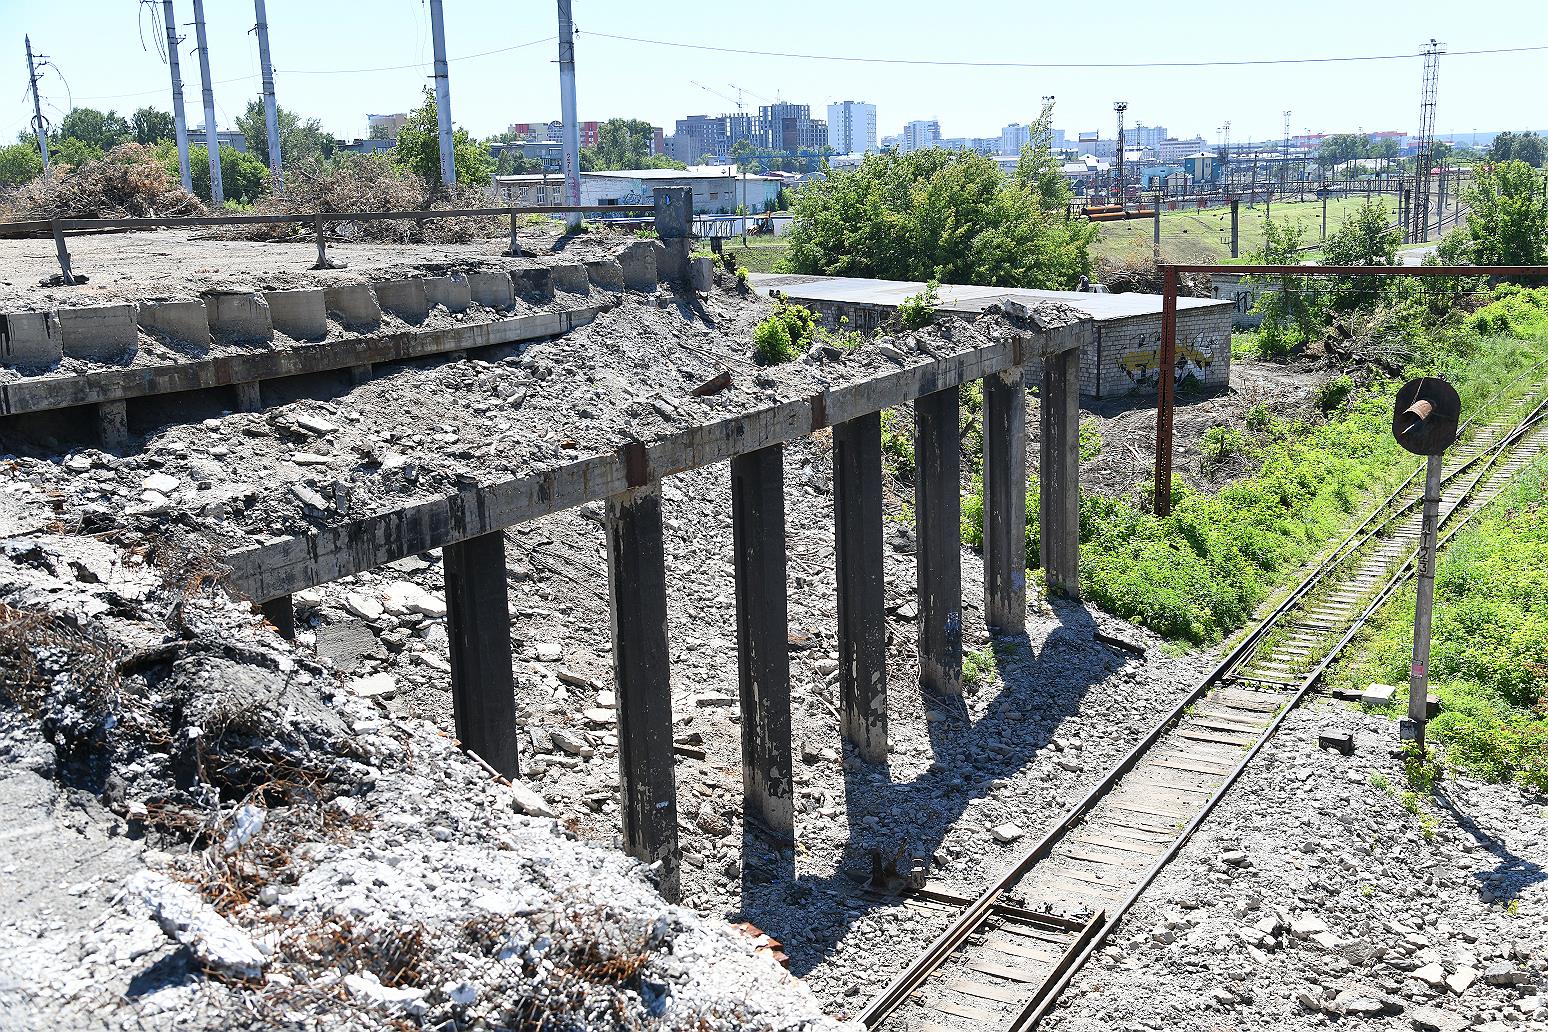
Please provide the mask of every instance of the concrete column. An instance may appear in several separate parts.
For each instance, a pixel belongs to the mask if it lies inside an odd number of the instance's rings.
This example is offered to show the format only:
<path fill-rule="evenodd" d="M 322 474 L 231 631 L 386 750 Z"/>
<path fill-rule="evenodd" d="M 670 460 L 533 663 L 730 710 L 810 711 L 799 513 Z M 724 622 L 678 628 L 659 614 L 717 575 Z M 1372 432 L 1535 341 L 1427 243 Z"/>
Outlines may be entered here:
<path fill-rule="evenodd" d="M 262 391 L 260 381 L 240 382 L 233 384 L 236 402 L 236 410 L 243 412 L 256 412 L 262 410 Z"/>
<path fill-rule="evenodd" d="M 777 445 L 734 457 L 731 462 L 734 549 L 745 820 L 760 823 L 777 841 L 794 841 L 794 804 L 792 772 L 790 675 L 788 635 L 782 447 Z"/>
<path fill-rule="evenodd" d="M 259 604 L 258 609 L 268 622 L 274 626 L 282 638 L 293 641 L 296 635 L 295 624 L 295 613 L 292 595 L 285 595 Z"/>
<path fill-rule="evenodd" d="M 1075 347 L 1059 354 L 1045 356 L 1041 398 L 1039 525 L 1041 563 L 1049 593 L 1074 598 L 1079 596 L 1078 563 L 1079 529 L 1079 374 L 1080 350 Z"/>
<path fill-rule="evenodd" d="M 663 248 L 662 260 L 658 264 L 658 274 L 662 280 L 684 286 L 689 280 L 689 255 L 692 245 L 691 238 L 693 209 L 692 188 L 687 187 L 654 188 L 654 225 Z"/>
<path fill-rule="evenodd" d="M 116 400 L 98 403 L 95 407 L 98 440 L 101 448 L 111 451 L 127 446 L 129 439 L 127 423 L 127 404 L 125 400 Z"/>
<path fill-rule="evenodd" d="M 674 769 L 663 527 L 659 481 L 609 497 L 607 505 L 607 535 L 625 850 L 647 864 L 659 864 L 658 882 L 663 896 L 674 903 L 680 894 L 678 834 Z"/>
<path fill-rule="evenodd" d="M 513 778 L 519 776 L 504 536 L 500 530 L 443 547 L 443 555 L 455 730 L 464 747 L 480 756 L 502 775 Z"/>
<path fill-rule="evenodd" d="M 1025 513 L 1027 476 L 1026 463 L 1026 409 L 1022 367 L 1015 367 L 984 379 L 984 514 L 985 622 L 1004 633 L 1019 633 L 1025 629 L 1026 597 Z"/>
<path fill-rule="evenodd" d="M 358 386 L 370 380 L 373 373 L 373 368 L 371 363 L 365 363 L 352 366 L 349 369 L 352 384 Z"/>
<path fill-rule="evenodd" d="M 866 761 L 885 762 L 887 755 L 887 721 L 883 523 L 879 412 L 833 426 L 835 497 L 838 632 L 841 661 L 841 720 L 843 735 Z"/>
<path fill-rule="evenodd" d="M 960 534 L 960 406 L 958 389 L 950 388 L 915 400 L 917 579 L 919 614 L 919 659 L 921 688 L 941 694 L 955 694 L 961 691 L 962 649 Z"/>

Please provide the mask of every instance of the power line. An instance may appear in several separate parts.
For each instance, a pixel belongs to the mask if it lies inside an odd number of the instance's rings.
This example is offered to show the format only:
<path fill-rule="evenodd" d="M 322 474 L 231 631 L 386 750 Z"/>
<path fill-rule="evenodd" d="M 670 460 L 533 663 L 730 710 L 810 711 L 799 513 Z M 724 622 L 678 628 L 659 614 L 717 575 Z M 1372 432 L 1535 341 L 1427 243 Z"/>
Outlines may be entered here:
<path fill-rule="evenodd" d="M 1228 60 L 1117 62 L 1042 62 L 986 61 L 866 57 L 746 49 L 636 37 L 592 31 L 585 34 L 592 37 L 652 45 L 741 55 L 869 64 L 891 64 L 925 66 L 1037 69 L 1046 70 L 1069 69 L 1128 69 L 1226 67 L 1360 62 L 1400 60 L 1423 57 L 1421 52 L 1375 55 Z M 1546 45 L 1542 45 L 1449 52 L 1448 56 L 1460 56 L 1532 52 L 1548 50 Z"/>

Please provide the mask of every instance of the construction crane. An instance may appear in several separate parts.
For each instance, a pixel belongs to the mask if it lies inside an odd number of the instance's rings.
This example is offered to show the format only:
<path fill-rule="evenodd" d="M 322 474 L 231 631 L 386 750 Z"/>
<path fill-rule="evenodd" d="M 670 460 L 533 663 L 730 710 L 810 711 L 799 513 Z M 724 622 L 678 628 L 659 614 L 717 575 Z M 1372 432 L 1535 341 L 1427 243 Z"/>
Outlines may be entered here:
<path fill-rule="evenodd" d="M 735 98 L 721 92 L 696 81 L 690 80 L 691 84 L 696 86 L 722 99 L 735 104 L 739 113 L 744 110 L 744 105 L 740 95 L 742 91 L 738 88 L 738 96 Z"/>

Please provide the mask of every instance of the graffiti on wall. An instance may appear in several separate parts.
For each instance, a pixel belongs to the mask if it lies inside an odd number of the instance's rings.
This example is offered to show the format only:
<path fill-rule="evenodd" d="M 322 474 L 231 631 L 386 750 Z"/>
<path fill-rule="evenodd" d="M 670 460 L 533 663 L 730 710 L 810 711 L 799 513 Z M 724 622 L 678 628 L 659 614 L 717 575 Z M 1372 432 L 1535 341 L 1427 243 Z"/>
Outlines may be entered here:
<path fill-rule="evenodd" d="M 1208 381 L 1207 372 L 1214 364 L 1218 342 L 1200 333 L 1188 340 L 1178 339 L 1176 346 L 1176 362 L 1174 368 L 1174 382 L 1179 384 L 1190 376 L 1201 382 Z M 1160 331 L 1154 331 L 1139 338 L 1134 347 L 1119 356 L 1117 363 L 1135 387 L 1155 383 L 1160 359 Z"/>

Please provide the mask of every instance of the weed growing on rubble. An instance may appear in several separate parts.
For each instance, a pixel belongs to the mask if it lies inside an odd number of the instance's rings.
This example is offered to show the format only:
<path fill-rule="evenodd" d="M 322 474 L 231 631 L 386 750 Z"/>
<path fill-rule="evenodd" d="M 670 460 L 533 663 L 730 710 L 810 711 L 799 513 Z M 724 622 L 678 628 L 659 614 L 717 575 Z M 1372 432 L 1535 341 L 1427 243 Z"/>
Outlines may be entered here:
<path fill-rule="evenodd" d="M 963 686 L 969 688 L 976 687 L 985 681 L 996 670 L 996 660 L 992 648 L 987 646 L 977 650 L 966 652 L 963 657 L 962 678 Z"/>
<path fill-rule="evenodd" d="M 799 358 L 815 338 L 819 328 L 816 316 L 804 306 L 791 304 L 781 299 L 776 302 L 775 310 L 754 329 L 755 354 L 758 361 L 765 365 L 781 364 Z"/>
<path fill-rule="evenodd" d="M 904 329 L 917 329 L 928 325 L 934 318 L 939 300 L 939 281 L 932 279 L 926 282 L 925 291 L 905 298 L 899 303 L 896 312 L 897 319 Z"/>

